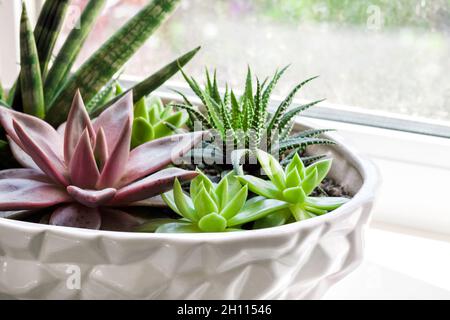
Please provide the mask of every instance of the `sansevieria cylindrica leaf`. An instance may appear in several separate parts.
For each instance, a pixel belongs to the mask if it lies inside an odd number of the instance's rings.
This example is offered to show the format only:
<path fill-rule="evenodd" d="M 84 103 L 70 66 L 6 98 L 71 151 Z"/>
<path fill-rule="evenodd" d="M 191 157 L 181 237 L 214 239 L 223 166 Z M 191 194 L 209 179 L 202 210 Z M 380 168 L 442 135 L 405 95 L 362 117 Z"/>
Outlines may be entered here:
<path fill-rule="evenodd" d="M 88 102 L 119 70 L 128 60 L 143 44 L 147 39 L 165 19 L 168 13 L 172 11 L 179 0 L 154 0 L 145 7 L 129 21 L 102 46 L 88 59 L 64 85 L 55 98 L 50 104 L 48 115 L 46 119 L 49 123 L 55 126 L 63 122 L 68 114 L 71 99 L 78 88 Z"/>
<path fill-rule="evenodd" d="M 58 53 L 48 74 L 45 80 L 45 101 L 50 102 L 54 97 L 58 90 L 66 79 L 83 45 L 104 5 L 106 0 L 90 0 L 79 19 L 67 37 L 62 47 Z"/>
<path fill-rule="evenodd" d="M 70 0 L 46 0 L 39 15 L 34 31 L 34 37 L 35 39 L 41 73 L 43 81 L 45 80 L 45 75 L 47 72 L 47 68 L 51 59 L 55 44 L 57 39 L 65 17 L 65 13 L 69 5 Z M 15 84 L 16 88 L 13 92 L 14 95 L 11 98 L 11 103 L 16 110 L 23 111 L 21 91 L 21 85 L 18 79 Z"/>
<path fill-rule="evenodd" d="M 112 99 L 106 103 L 98 106 L 90 111 L 91 116 L 95 117 L 103 111 L 129 91 L 133 90 L 133 100 L 136 102 L 140 100 L 151 93 L 163 84 L 176 73 L 185 65 L 191 60 L 200 49 L 200 47 L 198 47 L 184 54 L 175 60 L 171 62 L 152 75 L 145 79 L 126 91 Z"/>
<path fill-rule="evenodd" d="M 27 113 L 43 119 L 45 115 L 45 108 L 41 72 L 37 49 L 34 36 L 24 2 L 23 7 L 20 28 L 20 42 L 21 64 L 20 83 L 22 96 L 23 110 Z"/>

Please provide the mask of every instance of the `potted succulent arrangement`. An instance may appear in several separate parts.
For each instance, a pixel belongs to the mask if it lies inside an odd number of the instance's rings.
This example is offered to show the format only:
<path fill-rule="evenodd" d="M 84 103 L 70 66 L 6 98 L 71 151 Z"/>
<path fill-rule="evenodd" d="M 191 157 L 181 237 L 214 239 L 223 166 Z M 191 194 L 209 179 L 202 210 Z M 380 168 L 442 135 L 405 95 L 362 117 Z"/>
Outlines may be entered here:
<path fill-rule="evenodd" d="M 207 72 L 204 87 L 180 69 L 197 53 L 196 49 L 182 56 L 142 82 L 124 90 L 113 76 L 174 7 L 177 1 L 155 0 L 145 7 L 74 73 L 69 73 L 77 54 L 105 1 L 90 0 L 80 19 L 80 29 L 72 31 L 52 64 L 50 58 L 67 2 L 47 0 L 33 33 L 24 7 L 21 24 L 21 72 L 15 86 L 7 93 L 1 92 L 0 121 L 3 132 L 0 180 L 0 255 L 4 267 L 0 271 L 0 296 L 19 298 L 57 298 L 212 299 L 317 298 L 359 264 L 362 258 L 362 231 L 368 220 L 377 185 L 377 173 L 373 166 L 327 129 L 314 129 L 298 122 L 296 115 L 321 101 L 291 107 L 295 95 L 311 78 L 297 85 L 273 111 L 270 107 L 271 93 L 287 68 L 276 71 L 273 77 L 262 82 L 256 77 L 256 86 L 249 68 L 242 95 L 228 87 L 221 93 L 216 77 Z M 178 91 L 179 98 L 149 95 L 179 70 L 196 96 L 196 100 Z"/>

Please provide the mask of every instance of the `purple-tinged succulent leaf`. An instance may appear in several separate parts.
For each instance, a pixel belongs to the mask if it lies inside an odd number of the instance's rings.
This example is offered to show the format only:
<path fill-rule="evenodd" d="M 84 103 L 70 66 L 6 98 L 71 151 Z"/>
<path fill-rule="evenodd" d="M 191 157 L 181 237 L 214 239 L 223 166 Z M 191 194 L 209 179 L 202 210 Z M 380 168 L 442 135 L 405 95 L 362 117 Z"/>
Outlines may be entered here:
<path fill-rule="evenodd" d="M 101 128 L 103 128 L 107 142 L 110 152 L 115 149 L 116 145 L 121 138 L 123 129 L 128 123 L 131 124 L 133 120 L 133 96 L 131 91 L 103 112 L 93 123 L 94 129 L 96 133 Z"/>
<path fill-rule="evenodd" d="M 28 168 L 21 168 L 19 169 L 12 169 L 4 170 L 0 171 L 0 180 L 3 179 L 27 179 L 39 181 L 47 183 L 52 183 L 52 180 L 46 175 L 39 170 L 36 170 Z"/>
<path fill-rule="evenodd" d="M 123 175 L 126 169 L 127 163 L 129 159 L 130 150 L 131 134 L 131 121 L 127 122 L 122 130 L 120 137 L 110 155 L 103 168 L 99 180 L 98 178 L 97 188 L 100 189 L 108 187 L 115 186 L 119 181 Z"/>
<path fill-rule="evenodd" d="M 159 139 L 148 142 L 132 150 L 129 159 L 124 176 L 120 182 L 120 186 L 124 186 L 145 176 L 164 168 L 175 160 L 181 157 L 193 147 L 201 141 L 206 132 L 193 132 L 195 133 L 179 134 Z"/>
<path fill-rule="evenodd" d="M 177 168 L 167 168 L 136 182 L 124 187 L 117 192 L 116 195 L 110 204 L 115 205 L 125 204 L 142 200 L 149 198 L 167 191 L 171 189 L 175 180 L 183 181 L 190 180 L 199 174 L 193 171 L 188 171 Z"/>
<path fill-rule="evenodd" d="M 123 211 L 114 209 L 106 208 L 101 208 L 102 219 L 102 223 L 101 230 L 120 231 L 132 231 L 142 223 L 135 217 Z"/>
<path fill-rule="evenodd" d="M 22 126 L 27 133 L 46 154 L 51 154 L 58 158 L 63 159 L 63 141 L 61 137 L 52 126 L 38 118 L 2 107 L 0 107 L 0 124 L 13 141 L 22 148 L 22 143 L 18 137 L 13 126 L 13 119 Z"/>
<path fill-rule="evenodd" d="M 68 186 L 67 189 L 68 194 L 73 197 L 73 199 L 82 204 L 88 207 L 95 208 L 105 204 L 111 200 L 115 195 L 117 190 L 113 188 L 109 188 L 101 190 L 90 190 L 82 189 L 76 186 Z"/>
<path fill-rule="evenodd" d="M 84 131 L 87 130 L 89 135 L 90 140 L 94 146 L 95 142 L 95 133 L 85 106 L 80 93 L 77 89 L 76 95 L 73 100 L 72 106 L 70 110 L 64 131 L 64 158 L 67 165 L 69 164 L 75 151 L 75 149 Z"/>
<path fill-rule="evenodd" d="M 13 120 L 13 126 L 18 137 L 22 145 L 23 150 L 27 152 L 33 160 L 39 167 L 45 173 L 57 183 L 67 186 L 68 184 L 67 178 L 65 177 L 66 169 L 62 161 L 63 160 L 50 151 L 47 153 L 27 134 L 19 123 Z"/>
<path fill-rule="evenodd" d="M 103 168 L 109 156 L 109 152 L 105 135 L 103 128 L 100 128 L 97 133 L 96 140 L 96 142 L 94 150 L 94 155 L 98 165 L 99 170 L 103 170 Z"/>
<path fill-rule="evenodd" d="M 57 208 L 52 214 L 49 221 L 49 224 L 59 226 L 73 227 L 91 229 L 99 229 L 101 225 L 101 216 L 99 210 L 95 208 L 90 208 L 83 206 L 79 204 L 74 203 L 69 205 L 68 205 Z"/>
<path fill-rule="evenodd" d="M 69 165 L 69 169 L 70 177 L 72 184 L 84 189 L 94 189 L 98 180 L 100 175 L 92 149 L 88 131 L 86 128 L 83 133 L 79 139 L 78 143 L 75 148 L 71 154 Z"/>
<path fill-rule="evenodd" d="M 13 140 L 8 136 L 7 135 L 8 142 L 12 153 L 14 157 L 18 162 L 20 164 L 24 167 L 27 168 L 36 169 L 34 170 L 42 171 L 41 170 L 27 153 Z"/>
<path fill-rule="evenodd" d="M 0 210 L 8 211 L 9 210 L 30 210 L 48 207 L 58 204 L 73 201 L 62 187 L 56 185 L 45 176 L 34 170 L 30 169 L 12 169 L 0 172 Z"/>

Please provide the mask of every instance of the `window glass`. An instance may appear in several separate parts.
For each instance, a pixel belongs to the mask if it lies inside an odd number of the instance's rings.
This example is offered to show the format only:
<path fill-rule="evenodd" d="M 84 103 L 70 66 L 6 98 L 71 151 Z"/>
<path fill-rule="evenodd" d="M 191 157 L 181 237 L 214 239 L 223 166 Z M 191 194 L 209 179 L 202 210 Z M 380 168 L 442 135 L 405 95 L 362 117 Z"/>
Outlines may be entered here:
<path fill-rule="evenodd" d="M 228 82 L 237 88 L 243 83 L 247 64 L 262 78 L 272 74 L 276 68 L 292 64 L 276 90 L 276 94 L 285 94 L 295 84 L 312 76 L 321 75 L 301 92 L 300 98 L 311 99 L 327 98 L 328 102 L 336 104 L 444 120 L 450 120 L 450 0 L 203 0 L 182 0 L 178 9 L 165 25 L 151 38 L 126 67 L 125 74 L 144 77 L 179 55 L 199 45 L 204 48 L 185 70 L 202 80 L 204 67 L 217 68 L 219 80 Z M 110 0 L 104 13 L 90 37 L 83 53 L 84 58 L 94 50 L 129 18 L 148 2 L 148 0 Z M 82 7 L 88 0 L 73 0 L 73 4 Z M 183 81 L 178 75 L 174 80 Z"/>

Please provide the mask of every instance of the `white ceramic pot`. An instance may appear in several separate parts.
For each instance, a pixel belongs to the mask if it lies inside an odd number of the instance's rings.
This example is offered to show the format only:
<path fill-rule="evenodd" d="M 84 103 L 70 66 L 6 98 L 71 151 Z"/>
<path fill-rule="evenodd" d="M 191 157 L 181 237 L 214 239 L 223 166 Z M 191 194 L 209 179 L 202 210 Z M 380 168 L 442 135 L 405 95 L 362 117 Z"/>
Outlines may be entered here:
<path fill-rule="evenodd" d="M 277 299 L 309 299 L 321 297 L 327 289 L 354 269 L 361 262 L 363 253 L 363 230 L 368 221 L 378 183 L 378 173 L 373 165 L 344 144 L 337 135 L 329 135 L 340 144 L 334 147 L 315 147 L 316 151 L 330 153 L 335 159 L 330 175 L 354 194 L 353 199 L 338 209 L 328 214 L 288 225 L 267 229 L 231 233 L 209 234 L 152 234 L 97 231 L 52 226 L 0 219 L 0 294 L 1 298 L 70 299 Z"/>
<path fill-rule="evenodd" d="M 311 219 L 274 228 L 231 233 L 171 234 L 154 234 L 99 231 L 44 225 L 0 218 L 0 298 L 5 299 L 318 299 L 334 284 L 356 268 L 361 262 L 363 255 L 363 233 L 369 219 L 379 182 L 378 172 L 374 165 L 346 144 L 339 135 L 329 133 L 323 136 L 336 140 L 337 146 L 314 146 L 309 148 L 312 154 L 329 154 L 334 160 L 330 176 L 344 186 L 353 196 L 352 200 L 331 213 Z M 178 99 L 172 94 L 162 94 L 161 98 L 166 102 Z M 295 123 L 294 131 L 312 128 L 301 123 Z"/>

